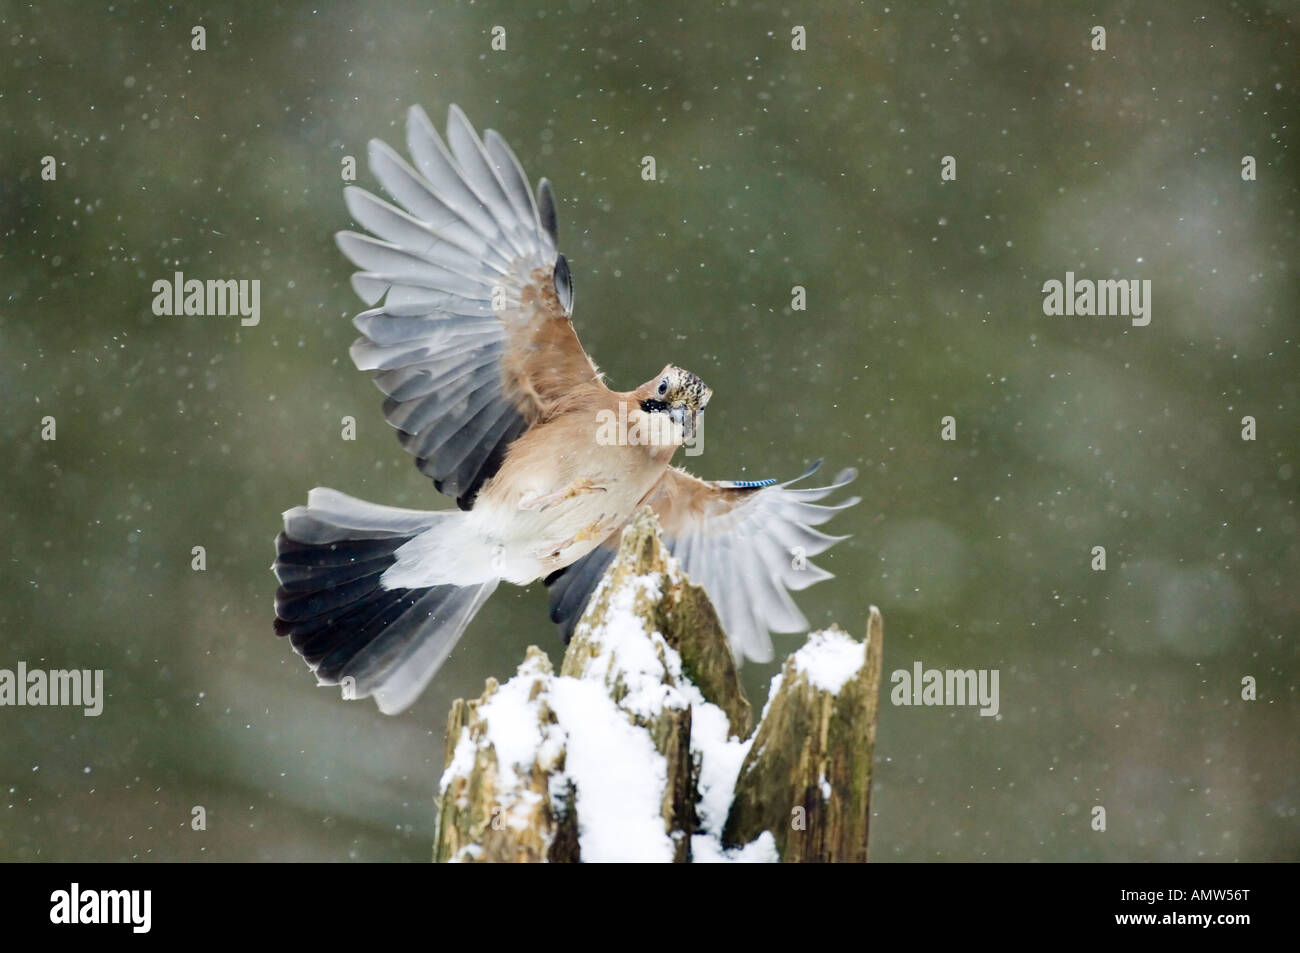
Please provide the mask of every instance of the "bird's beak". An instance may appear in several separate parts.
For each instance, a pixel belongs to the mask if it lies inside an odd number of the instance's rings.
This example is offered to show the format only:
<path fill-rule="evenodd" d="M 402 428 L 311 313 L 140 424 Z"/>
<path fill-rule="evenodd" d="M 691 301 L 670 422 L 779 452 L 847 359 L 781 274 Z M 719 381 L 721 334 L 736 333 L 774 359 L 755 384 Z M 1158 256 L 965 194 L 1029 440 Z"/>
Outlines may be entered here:
<path fill-rule="evenodd" d="M 669 418 L 683 428 L 684 438 L 688 440 L 693 437 L 696 427 L 696 416 L 686 405 L 678 405 L 669 408 Z"/>

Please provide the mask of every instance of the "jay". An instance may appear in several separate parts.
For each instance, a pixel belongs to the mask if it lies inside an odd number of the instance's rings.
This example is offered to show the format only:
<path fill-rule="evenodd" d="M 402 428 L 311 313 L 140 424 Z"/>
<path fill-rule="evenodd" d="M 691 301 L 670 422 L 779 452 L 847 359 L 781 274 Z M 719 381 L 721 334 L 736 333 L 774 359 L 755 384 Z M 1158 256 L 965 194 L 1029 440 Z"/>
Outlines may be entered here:
<path fill-rule="evenodd" d="M 809 625 L 789 594 L 831 575 L 806 561 L 841 539 L 813 529 L 858 498 L 828 506 L 815 503 L 856 476 L 846 469 L 829 486 L 795 489 L 793 481 L 703 481 L 670 464 L 675 451 L 694 437 L 712 391 L 696 376 L 671 364 L 633 391 L 613 391 L 584 351 L 572 325 L 573 282 L 565 257 L 558 253 L 556 199 L 545 178 L 534 193 L 509 145 L 492 130 L 480 138 L 459 108 L 451 106 L 445 145 L 422 109 L 410 109 L 406 129 L 411 163 L 379 140 L 369 143 L 369 168 L 395 205 L 357 187 L 346 187 L 345 201 L 353 219 L 374 235 L 340 232 L 337 245 L 358 268 L 352 286 L 369 308 L 354 318 L 359 337 L 349 351 L 358 369 L 374 372 L 387 420 L 437 490 L 455 499 L 457 509 L 425 511 L 372 504 L 323 487 L 310 490 L 306 505 L 289 509 L 276 542 L 276 634 L 286 636 L 323 684 L 343 684 L 350 698 L 374 697 L 383 713 L 399 713 L 419 696 L 500 581 L 522 586 L 544 578 L 552 616 L 566 642 L 616 551 L 622 528 L 642 505 L 654 508 L 669 550 L 713 602 L 737 660 L 771 660 L 770 632 L 802 632 Z M 628 421 L 628 439 L 608 439 L 610 417 Z"/>

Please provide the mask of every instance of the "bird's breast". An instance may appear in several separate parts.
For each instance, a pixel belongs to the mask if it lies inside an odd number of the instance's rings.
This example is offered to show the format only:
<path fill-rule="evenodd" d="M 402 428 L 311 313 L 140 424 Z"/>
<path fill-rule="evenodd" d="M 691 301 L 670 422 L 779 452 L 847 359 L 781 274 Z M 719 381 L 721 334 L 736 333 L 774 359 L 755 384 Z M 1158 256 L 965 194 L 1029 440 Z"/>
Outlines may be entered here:
<path fill-rule="evenodd" d="M 671 454 L 642 446 L 599 443 L 591 432 L 576 428 L 556 428 L 547 440 L 529 439 L 546 436 L 544 427 L 521 439 L 524 446 L 513 448 L 492 483 L 480 494 L 473 511 L 482 532 L 502 546 L 502 578 L 524 585 L 581 559 L 625 523 L 637 505 L 664 473 Z"/>

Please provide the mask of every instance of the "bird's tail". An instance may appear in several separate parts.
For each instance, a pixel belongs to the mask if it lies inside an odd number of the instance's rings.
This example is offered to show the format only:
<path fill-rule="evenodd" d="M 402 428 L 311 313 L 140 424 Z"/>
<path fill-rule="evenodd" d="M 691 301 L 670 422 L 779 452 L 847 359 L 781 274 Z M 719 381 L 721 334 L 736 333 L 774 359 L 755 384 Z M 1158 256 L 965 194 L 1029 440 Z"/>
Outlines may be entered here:
<path fill-rule="evenodd" d="M 464 515 L 457 511 L 428 512 L 375 505 L 323 487 L 311 490 L 307 503 L 284 513 L 285 529 L 277 538 L 274 571 L 280 584 L 276 597 L 276 634 L 286 635 L 323 684 L 343 684 L 345 697 L 360 698 L 373 695 L 382 712 L 395 715 L 413 702 L 447 658 L 475 614 L 498 584 L 495 578 L 465 586 L 437 585 L 421 588 L 386 588 L 380 579 L 397 560 L 396 551 L 409 540 L 447 521 L 449 530 Z"/>

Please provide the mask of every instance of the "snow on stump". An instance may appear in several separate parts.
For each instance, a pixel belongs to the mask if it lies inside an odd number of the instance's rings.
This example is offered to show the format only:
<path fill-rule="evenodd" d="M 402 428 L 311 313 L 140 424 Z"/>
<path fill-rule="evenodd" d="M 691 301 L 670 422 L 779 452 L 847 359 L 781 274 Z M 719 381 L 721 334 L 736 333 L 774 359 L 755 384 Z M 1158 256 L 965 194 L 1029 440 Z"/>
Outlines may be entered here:
<path fill-rule="evenodd" d="M 558 676 L 543 651 L 531 646 L 516 675 L 503 685 L 490 678 L 480 699 L 454 701 L 449 717 L 434 850 L 435 861 L 639 861 L 686 862 L 864 860 L 881 656 L 881 616 L 873 606 L 865 645 L 835 629 L 813 634 L 773 680 L 771 697 L 756 731 L 727 638 L 704 591 L 691 583 L 665 549 L 654 513 L 646 507 L 623 533 L 619 550 L 574 631 Z"/>
<path fill-rule="evenodd" d="M 774 833 L 778 853 L 784 862 L 859 862 L 866 861 L 872 760 L 875 743 L 882 658 L 883 621 L 878 608 L 870 609 L 866 641 L 858 643 L 837 627 L 812 634 L 805 646 L 787 659 L 781 672 L 773 679 L 768 701 L 752 747 L 741 769 L 723 838 L 725 845 L 744 844 L 764 830 Z"/>

